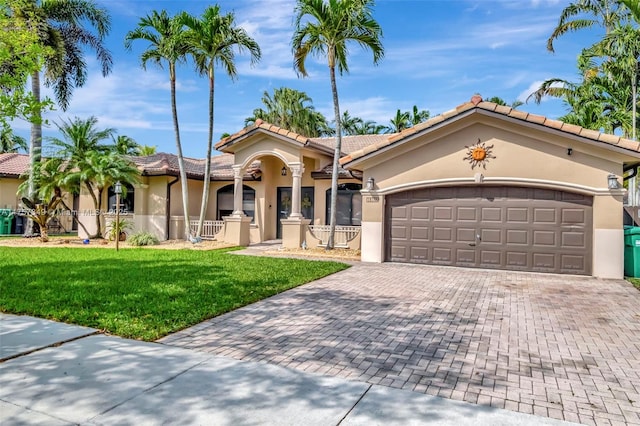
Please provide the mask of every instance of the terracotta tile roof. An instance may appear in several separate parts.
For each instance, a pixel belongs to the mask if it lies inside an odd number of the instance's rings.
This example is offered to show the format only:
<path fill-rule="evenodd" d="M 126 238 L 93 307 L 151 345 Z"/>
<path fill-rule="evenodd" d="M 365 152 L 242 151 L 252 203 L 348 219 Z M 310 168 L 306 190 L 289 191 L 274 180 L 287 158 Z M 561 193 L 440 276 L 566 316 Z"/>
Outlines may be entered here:
<path fill-rule="evenodd" d="M 355 179 L 362 180 L 363 176 L 362 172 L 355 170 L 348 170 L 340 166 L 339 165 L 338 172 L 338 179 Z M 311 172 L 312 179 L 331 179 L 332 175 L 332 164 L 328 164 L 328 165 L 321 169 Z"/>
<path fill-rule="evenodd" d="M 248 126 L 237 132 L 223 139 L 216 143 L 215 148 L 219 150 L 234 143 L 237 140 L 244 136 L 249 134 L 257 129 L 261 129 L 286 137 L 303 145 L 305 145 L 309 142 L 309 138 L 306 137 L 280 127 L 267 123 L 260 119 L 257 119 L 253 125 Z"/>
<path fill-rule="evenodd" d="M 341 150 L 343 154 L 349 154 L 355 151 L 366 148 L 368 146 L 374 145 L 385 141 L 395 134 L 377 134 L 375 135 L 351 135 L 342 137 L 342 145 Z M 323 138 L 311 138 L 310 140 L 314 143 L 321 145 L 333 151 L 335 142 L 335 137 L 325 137 Z"/>
<path fill-rule="evenodd" d="M 136 165 L 144 176 L 179 176 L 179 169 L 176 155 L 167 153 L 160 153 L 145 157 L 129 157 Z M 0 176 L 9 177 L 19 177 L 28 171 L 29 165 L 29 156 L 25 154 L 0 154 Z M 234 175 L 232 167 L 234 159 L 233 154 L 223 154 L 212 157 L 211 176 L 212 180 L 233 180 Z M 185 168 L 189 179 L 204 179 L 205 159 L 184 158 Z M 245 178 L 254 179 L 260 175 L 260 162 L 256 160 L 245 172 Z"/>
<path fill-rule="evenodd" d="M 138 167 L 144 176 L 156 176 L 160 175 L 179 176 L 179 172 L 178 159 L 176 155 L 167 153 L 160 153 L 145 157 L 129 157 Z M 232 166 L 234 163 L 234 154 L 222 154 L 211 157 L 211 179 L 216 180 L 233 180 L 234 176 Z M 184 160 L 185 170 L 188 178 L 195 179 L 204 179 L 205 160 L 185 157 Z M 260 162 L 256 160 L 245 172 L 245 178 L 257 178 L 260 172 Z"/>
<path fill-rule="evenodd" d="M 340 164 L 345 165 L 366 155 L 392 145 L 412 135 L 423 131 L 448 120 L 459 116 L 469 111 L 487 111 L 529 123 L 560 131 L 569 135 L 575 135 L 596 142 L 600 142 L 612 147 L 616 147 L 631 151 L 635 154 L 640 153 L 640 143 L 614 135 L 602 133 L 575 125 L 514 109 L 507 106 L 503 106 L 490 102 L 483 101 L 481 97 L 476 95 L 472 97 L 470 101 L 460 105 L 452 110 L 447 111 L 424 122 L 394 135 L 390 135 L 387 140 L 382 140 L 374 144 L 352 152 L 340 159 Z"/>
<path fill-rule="evenodd" d="M 11 153 L 7 153 L 3 154 L 0 154 L 0 176 L 7 177 L 19 177 L 25 173 L 29 170 L 29 157 L 27 154 Z"/>
<path fill-rule="evenodd" d="M 333 155 L 335 137 L 326 137 L 308 138 L 299 134 L 262 121 L 259 118 L 253 125 L 246 127 L 238 132 L 223 139 L 215 145 L 216 149 L 220 150 L 231 145 L 239 139 L 259 129 L 289 138 L 293 141 L 300 143 L 302 146 L 314 148 L 323 151 L 329 155 Z M 342 153 L 346 154 L 387 139 L 390 135 L 387 134 L 383 135 L 371 135 L 343 136 L 342 141 Z"/>

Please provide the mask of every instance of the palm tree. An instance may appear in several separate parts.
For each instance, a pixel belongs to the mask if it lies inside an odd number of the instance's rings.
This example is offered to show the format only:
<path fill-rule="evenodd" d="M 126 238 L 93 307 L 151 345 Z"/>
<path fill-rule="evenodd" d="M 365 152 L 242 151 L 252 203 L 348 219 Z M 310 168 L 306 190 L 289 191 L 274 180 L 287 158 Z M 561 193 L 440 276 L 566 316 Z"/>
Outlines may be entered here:
<path fill-rule="evenodd" d="M 272 96 L 265 91 L 261 100 L 265 107 L 254 109 L 252 116 L 245 119 L 245 125 L 250 125 L 259 119 L 294 132 L 307 137 L 318 137 L 333 134 L 333 130 L 330 128 L 326 118 L 321 113 L 316 111 L 312 103 L 312 99 L 304 92 L 289 88 L 284 87 L 275 89 Z"/>
<path fill-rule="evenodd" d="M 156 154 L 157 148 L 156 146 L 143 145 L 139 145 L 137 153 L 134 155 L 141 156 L 148 156 Z"/>
<path fill-rule="evenodd" d="M 348 54 L 347 43 L 352 42 L 372 51 L 374 64 L 378 63 L 384 55 L 384 49 L 381 43 L 382 29 L 373 17 L 373 0 L 297 0 L 295 26 L 292 44 L 294 55 L 294 67 L 300 75 L 307 76 L 306 61 L 309 55 L 326 57 L 329 69 L 336 126 L 336 139 L 332 173 L 330 215 L 330 233 L 326 249 L 333 249 L 337 216 L 338 166 L 341 153 L 342 136 L 338 94 L 335 73 L 337 66 L 339 73 L 348 72 L 347 58 Z"/>
<path fill-rule="evenodd" d="M 620 2 L 621 3 L 625 5 L 630 11 L 633 17 L 636 22 L 640 23 L 640 1 L 638 0 L 619 0 Z"/>
<path fill-rule="evenodd" d="M 428 120 L 430 116 L 430 112 L 427 110 L 418 110 L 418 106 L 414 105 L 412 111 L 410 112 L 410 116 L 409 120 L 413 126 L 419 124 Z"/>
<path fill-rule="evenodd" d="M 209 131 L 207 145 L 207 153 L 205 163 L 205 174 L 200 214 L 196 235 L 197 239 L 201 235 L 208 203 L 211 167 L 211 158 L 213 142 L 214 112 L 214 72 L 216 63 L 223 67 L 232 80 L 238 76 L 235 64 L 234 47 L 242 54 L 245 50 L 250 54 L 252 65 L 260 59 L 261 53 L 259 46 L 247 33 L 244 29 L 235 26 L 235 18 L 233 12 L 221 16 L 219 5 L 206 7 L 200 19 L 194 17 L 186 13 L 182 14 L 180 19 L 188 29 L 186 34 L 190 49 L 190 53 L 194 60 L 198 72 L 203 75 L 207 75 L 209 80 Z"/>
<path fill-rule="evenodd" d="M 524 102 L 517 100 L 513 101 L 511 104 L 507 104 L 507 103 L 503 98 L 496 96 L 494 96 L 487 99 L 486 100 L 487 102 L 491 102 L 502 106 L 508 106 L 512 108 L 512 109 L 516 109 L 524 104 Z"/>
<path fill-rule="evenodd" d="M 140 20 L 136 29 L 128 32 L 125 38 L 125 47 L 130 50 L 133 40 L 142 40 L 148 42 L 149 46 L 141 55 L 142 68 L 146 69 L 147 62 L 151 62 L 162 68 L 165 61 L 168 67 L 171 92 L 171 103 L 182 195 L 184 224 L 184 233 L 186 240 L 191 237 L 188 205 L 188 185 L 180 136 L 176 100 L 176 64 L 184 61 L 188 50 L 184 27 L 179 17 L 170 17 L 166 11 L 160 12 L 155 11 Z"/>
<path fill-rule="evenodd" d="M 28 145 L 26 141 L 22 136 L 16 135 L 12 132 L 11 128 L 2 126 L 4 127 L 0 127 L 0 153 L 15 153 L 21 150 L 28 153 Z"/>
<path fill-rule="evenodd" d="M 398 133 L 405 129 L 409 128 L 411 125 L 411 116 L 409 112 L 403 112 L 398 108 L 394 117 L 390 121 L 391 126 L 389 126 L 389 131 L 392 133 Z"/>
<path fill-rule="evenodd" d="M 28 0 L 12 11 L 15 16 L 28 22 L 31 28 L 36 28 L 41 45 L 48 49 L 48 54 L 43 57 L 44 82 L 46 86 L 52 86 L 58 104 L 63 111 L 68 108 L 74 88 L 83 86 L 87 77 L 87 66 L 83 49 L 87 47 L 95 51 L 104 77 L 111 71 L 112 59 L 110 52 L 104 47 L 104 39 L 110 30 L 110 18 L 106 10 L 100 7 L 92 0 Z M 42 119 L 40 111 L 32 113 L 30 149 L 30 170 L 35 170 L 41 160 L 42 134 Z M 31 88 L 34 102 L 41 103 L 40 83 L 40 69 L 31 74 Z M 29 193 L 33 197 L 35 189 L 34 183 L 30 178 Z M 95 34 L 90 30 L 95 30 Z"/>
<path fill-rule="evenodd" d="M 136 156 L 140 151 L 140 145 L 132 138 L 128 136 L 124 135 L 118 135 L 117 137 L 113 136 L 112 137 L 115 151 L 123 155 L 127 155 Z"/>
<path fill-rule="evenodd" d="M 344 111 L 342 115 L 341 122 L 343 133 L 346 135 L 352 135 L 357 134 L 357 129 L 363 125 L 364 121 L 359 117 L 350 116 L 349 111 Z"/>
<path fill-rule="evenodd" d="M 73 162 L 81 162 L 91 151 L 96 151 L 105 153 L 111 149 L 108 145 L 101 143 L 114 135 L 115 130 L 110 128 L 99 130 L 95 128 L 98 122 L 96 117 L 92 116 L 87 119 L 83 119 L 76 117 L 67 121 L 62 120 L 62 124 L 55 123 L 63 139 L 52 137 L 47 138 L 57 150 L 57 157 L 67 158 Z"/>
<path fill-rule="evenodd" d="M 598 26 L 605 28 L 607 35 L 619 23 L 625 20 L 629 17 L 629 10 L 621 3 L 625 0 L 578 0 L 568 5 L 561 13 L 558 24 L 549 38 L 547 42 L 547 48 L 550 52 L 554 52 L 553 42 L 562 35 L 568 32 Z M 583 17 L 585 15 L 592 15 L 591 19 Z"/>

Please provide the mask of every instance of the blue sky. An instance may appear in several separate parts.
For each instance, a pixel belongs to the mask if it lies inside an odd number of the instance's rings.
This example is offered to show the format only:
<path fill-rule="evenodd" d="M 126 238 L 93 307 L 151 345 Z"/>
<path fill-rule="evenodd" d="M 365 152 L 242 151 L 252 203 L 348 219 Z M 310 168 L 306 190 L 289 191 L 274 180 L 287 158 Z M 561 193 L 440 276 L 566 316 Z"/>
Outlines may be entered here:
<path fill-rule="evenodd" d="M 351 45 L 350 72 L 337 79 L 341 110 L 348 110 L 351 115 L 387 125 L 397 109 L 408 110 L 415 105 L 436 115 L 469 100 L 475 92 L 485 97 L 498 96 L 509 102 L 517 99 L 523 101 L 545 79 L 555 77 L 576 80 L 576 55 L 601 35 L 599 29 L 569 34 L 556 41 L 556 54 L 546 51 L 546 40 L 556 25 L 561 11 L 570 1 L 560 0 L 377 0 L 374 14 L 383 29 L 385 56 L 378 66 L 373 66 L 371 53 Z M 145 71 L 141 68 L 139 58 L 146 46 L 141 40 L 134 43 L 131 51 L 125 51 L 123 43 L 124 35 L 136 26 L 140 18 L 155 9 L 176 13 L 183 10 L 199 16 L 209 2 L 202 1 L 97 0 L 112 15 L 112 30 L 106 42 L 114 57 L 113 72 L 106 78 L 102 77 L 92 54 L 88 55 L 89 77 L 85 87 L 76 89 L 69 109 L 65 112 L 57 110 L 46 115 L 51 125 L 44 128 L 44 136 L 58 136 L 54 123 L 74 117 L 97 116 L 100 127 L 111 127 L 143 144 L 157 146 L 159 152 L 175 152 L 167 71 L 151 66 Z M 214 141 L 224 132 L 233 133 L 244 127 L 244 121 L 261 103 L 262 93 L 284 86 L 303 91 L 310 95 L 317 110 L 331 118 L 333 114 L 328 70 L 324 59 L 308 62 L 310 77 L 299 79 L 294 71 L 290 44 L 293 27 L 294 0 L 223 0 L 218 2 L 223 12 L 235 11 L 236 21 L 260 44 L 263 60 L 251 68 L 247 57 L 237 55 L 238 79 L 232 82 L 221 69 L 216 72 Z M 206 154 L 208 82 L 193 71 L 191 63 L 179 67 L 177 98 L 184 155 L 202 158 Z M 556 118 L 566 113 L 562 102 L 555 100 L 544 100 L 540 105 L 530 102 L 519 109 Z M 28 123 L 14 122 L 16 133 L 28 137 Z"/>

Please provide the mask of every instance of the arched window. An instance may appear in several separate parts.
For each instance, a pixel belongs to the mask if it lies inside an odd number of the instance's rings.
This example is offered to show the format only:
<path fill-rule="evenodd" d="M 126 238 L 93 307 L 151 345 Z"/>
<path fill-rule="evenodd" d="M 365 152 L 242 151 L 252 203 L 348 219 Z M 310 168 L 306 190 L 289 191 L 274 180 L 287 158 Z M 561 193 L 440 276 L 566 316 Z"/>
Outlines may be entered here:
<path fill-rule="evenodd" d="M 336 225 L 352 226 L 361 226 L 362 206 L 360 191 L 363 185 L 354 183 L 346 183 L 338 185 L 337 204 L 337 218 Z M 326 224 L 330 224 L 331 189 L 326 190 Z"/>
<path fill-rule="evenodd" d="M 234 185 L 230 184 L 222 188 L 217 191 L 217 220 L 222 220 L 223 216 L 228 216 L 232 214 L 234 209 Z M 252 222 L 254 221 L 255 211 L 255 190 L 248 186 L 243 185 L 243 210 L 246 215 L 252 218 Z"/>
<path fill-rule="evenodd" d="M 122 184 L 122 192 L 120 195 L 120 213 L 125 214 L 134 214 L 134 187 L 129 184 Z M 107 192 L 108 199 L 107 208 L 109 212 L 115 213 L 116 209 L 116 202 L 115 185 L 113 185 L 108 188 L 108 194 Z"/>

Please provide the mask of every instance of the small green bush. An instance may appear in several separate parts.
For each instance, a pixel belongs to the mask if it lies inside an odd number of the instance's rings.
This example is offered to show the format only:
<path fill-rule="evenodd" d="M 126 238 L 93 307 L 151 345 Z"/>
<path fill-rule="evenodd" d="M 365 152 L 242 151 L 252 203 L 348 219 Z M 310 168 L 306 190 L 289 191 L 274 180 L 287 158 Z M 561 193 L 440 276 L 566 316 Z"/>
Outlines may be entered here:
<path fill-rule="evenodd" d="M 160 243 L 157 237 L 149 232 L 141 231 L 129 236 L 128 241 L 131 245 L 137 246 L 141 246 L 156 245 Z"/>

